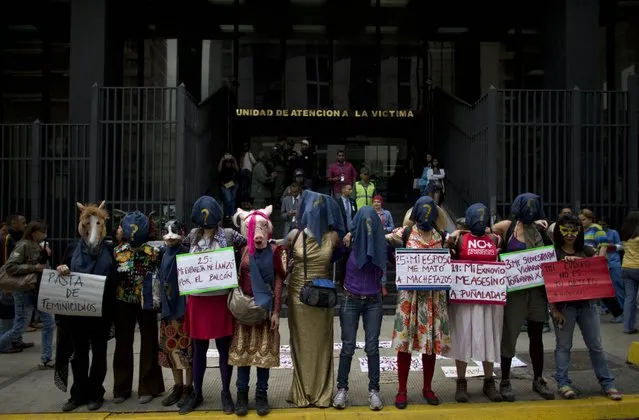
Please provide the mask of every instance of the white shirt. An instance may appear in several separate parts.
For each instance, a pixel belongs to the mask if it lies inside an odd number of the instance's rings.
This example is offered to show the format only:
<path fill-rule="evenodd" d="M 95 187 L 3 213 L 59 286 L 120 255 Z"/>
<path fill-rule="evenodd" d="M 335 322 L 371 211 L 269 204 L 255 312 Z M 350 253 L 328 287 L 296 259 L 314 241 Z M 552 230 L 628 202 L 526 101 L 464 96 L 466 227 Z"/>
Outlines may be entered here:
<path fill-rule="evenodd" d="M 245 170 L 252 171 L 254 166 L 256 162 L 256 160 L 252 153 L 250 151 L 245 153 L 242 159 L 242 170 Z"/>

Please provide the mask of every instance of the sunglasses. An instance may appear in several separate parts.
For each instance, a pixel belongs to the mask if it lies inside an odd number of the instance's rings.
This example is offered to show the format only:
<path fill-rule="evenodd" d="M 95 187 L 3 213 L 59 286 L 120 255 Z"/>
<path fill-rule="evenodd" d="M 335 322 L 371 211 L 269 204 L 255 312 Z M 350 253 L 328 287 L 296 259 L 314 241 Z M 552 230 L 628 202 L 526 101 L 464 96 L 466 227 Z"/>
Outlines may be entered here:
<path fill-rule="evenodd" d="M 579 228 L 573 227 L 563 226 L 559 226 L 560 232 L 563 237 L 577 237 L 580 231 Z"/>

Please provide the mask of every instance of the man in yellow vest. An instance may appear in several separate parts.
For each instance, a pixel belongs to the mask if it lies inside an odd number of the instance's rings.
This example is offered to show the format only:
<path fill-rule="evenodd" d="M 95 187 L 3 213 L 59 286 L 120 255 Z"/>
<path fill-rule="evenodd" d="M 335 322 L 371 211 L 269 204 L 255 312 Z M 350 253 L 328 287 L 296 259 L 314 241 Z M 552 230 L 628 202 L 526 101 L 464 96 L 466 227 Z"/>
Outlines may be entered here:
<path fill-rule="evenodd" d="M 355 187 L 355 199 L 358 209 L 359 209 L 365 206 L 372 206 L 373 202 L 373 198 L 376 194 L 375 187 L 374 183 L 370 182 L 370 176 L 367 168 L 362 168 L 360 172 L 360 181 L 356 182 Z"/>

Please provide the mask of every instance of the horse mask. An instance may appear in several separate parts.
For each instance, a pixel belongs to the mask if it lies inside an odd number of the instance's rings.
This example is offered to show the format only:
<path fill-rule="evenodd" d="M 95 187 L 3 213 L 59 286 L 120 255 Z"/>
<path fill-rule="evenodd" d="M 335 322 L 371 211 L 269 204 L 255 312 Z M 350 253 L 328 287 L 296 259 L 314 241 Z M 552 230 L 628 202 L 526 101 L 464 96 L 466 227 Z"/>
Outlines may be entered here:
<path fill-rule="evenodd" d="M 108 212 L 104 209 L 107 202 L 103 201 L 97 206 L 91 203 L 83 204 L 78 202 L 76 204 L 80 212 L 78 231 L 90 254 L 95 254 L 98 252 L 100 245 L 106 234 L 106 221 L 109 217 Z"/>

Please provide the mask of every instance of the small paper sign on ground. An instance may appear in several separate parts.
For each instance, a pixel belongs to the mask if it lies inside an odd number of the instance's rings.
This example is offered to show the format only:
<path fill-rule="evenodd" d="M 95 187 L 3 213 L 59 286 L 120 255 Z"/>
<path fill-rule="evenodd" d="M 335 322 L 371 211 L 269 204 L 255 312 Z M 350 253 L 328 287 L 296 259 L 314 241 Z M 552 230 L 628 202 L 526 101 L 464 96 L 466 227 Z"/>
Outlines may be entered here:
<path fill-rule="evenodd" d="M 232 247 L 228 247 L 217 250 L 200 253 L 181 254 L 176 257 L 180 295 L 186 295 L 195 294 L 234 288 L 238 286 L 237 273 L 235 261 L 235 254 Z"/>
<path fill-rule="evenodd" d="M 505 263 L 491 262 L 483 262 L 455 261 L 450 263 L 452 276 L 452 283 L 449 298 L 450 303 L 467 304 L 490 304 L 505 305 L 507 293 L 507 280 L 506 282 L 507 269 Z"/>
<path fill-rule="evenodd" d="M 562 261 L 542 264 L 543 275 L 545 282 L 547 296 L 550 303 L 597 299 L 614 297 L 615 293 L 610 276 L 607 262 L 605 257 L 595 257 L 566 261 Z"/>
<path fill-rule="evenodd" d="M 541 265 L 544 263 L 557 261 L 554 246 L 547 246 L 533 249 L 502 254 L 500 257 L 501 261 L 505 262 L 507 266 L 508 272 L 507 278 L 508 282 L 508 292 L 543 286 L 545 281 L 542 274 Z"/>
<path fill-rule="evenodd" d="M 81 273 L 72 273 L 68 276 L 62 276 L 54 270 L 44 269 L 38 295 L 38 310 L 49 314 L 91 317 L 102 317 L 102 304 L 106 277 Z"/>
<path fill-rule="evenodd" d="M 396 249 L 396 285 L 399 290 L 450 290 L 451 286 L 451 276 L 450 255 L 448 249 Z"/>
<path fill-rule="evenodd" d="M 467 366 L 466 371 L 466 378 L 473 377 L 481 377 L 486 375 L 484 371 L 483 366 Z M 442 366 L 441 368 L 446 378 L 457 378 L 457 368 L 454 366 Z M 493 372 L 493 376 L 495 375 Z"/>

